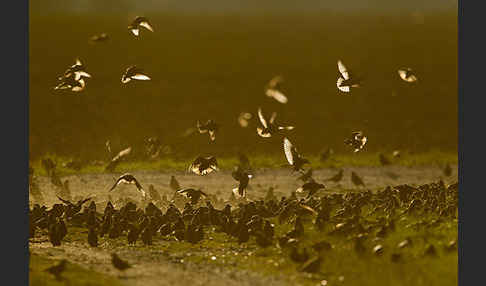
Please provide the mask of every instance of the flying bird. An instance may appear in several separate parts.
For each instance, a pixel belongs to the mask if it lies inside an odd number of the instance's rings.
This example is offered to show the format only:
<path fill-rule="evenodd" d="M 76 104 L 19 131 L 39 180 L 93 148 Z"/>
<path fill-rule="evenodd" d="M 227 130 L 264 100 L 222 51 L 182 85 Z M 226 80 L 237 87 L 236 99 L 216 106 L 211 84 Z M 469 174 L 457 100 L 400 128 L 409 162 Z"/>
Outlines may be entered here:
<path fill-rule="evenodd" d="M 106 171 L 112 172 L 121 161 L 127 156 L 131 153 L 132 148 L 130 147 L 127 148 L 121 151 L 114 157 L 112 159 L 109 163 L 105 168 L 105 172 Z M 107 145 L 107 149 L 111 152 L 111 147 L 108 140 L 106 147 Z"/>
<path fill-rule="evenodd" d="M 240 126 L 244 128 L 248 127 L 249 123 L 249 121 L 252 117 L 252 114 L 247 112 L 241 112 L 238 117 L 238 122 Z"/>
<path fill-rule="evenodd" d="M 133 175 L 127 173 L 122 175 L 116 180 L 116 181 L 109 191 L 111 191 L 115 189 L 118 185 L 123 184 L 134 184 L 141 193 L 144 198 L 146 197 L 146 194 L 143 188 Z"/>
<path fill-rule="evenodd" d="M 67 78 L 63 78 L 54 88 L 54 90 L 60 90 L 69 89 L 74 92 L 79 92 L 84 90 L 86 86 L 86 81 L 82 78 L 78 79 L 80 80 L 75 80 L 74 77 L 74 73 L 73 76 L 71 76 Z"/>
<path fill-rule="evenodd" d="M 276 112 L 273 112 L 270 119 L 267 121 L 263 115 L 261 108 L 258 108 L 258 115 L 261 125 L 262 123 L 263 128 L 261 127 L 257 127 L 257 131 L 258 135 L 264 138 L 266 138 L 270 137 L 276 132 L 279 130 L 291 130 L 295 128 L 292 126 L 277 126 L 274 122 L 277 115 Z"/>
<path fill-rule="evenodd" d="M 129 67 L 128 67 L 122 76 L 121 81 L 124 84 L 129 82 L 132 80 L 141 80 L 145 81 L 147 80 L 151 80 L 151 78 L 144 73 L 142 69 L 137 67 L 134 65 Z"/>
<path fill-rule="evenodd" d="M 280 84 L 284 81 L 283 80 L 282 76 L 274 76 L 269 82 L 266 86 L 265 89 L 265 94 L 269 97 L 273 98 L 277 101 L 285 105 L 288 101 L 287 97 L 283 94 L 280 88 Z"/>
<path fill-rule="evenodd" d="M 216 137 L 216 133 L 219 129 L 219 127 L 221 126 L 211 119 L 209 119 L 205 124 L 201 124 L 199 120 L 197 122 L 197 128 L 199 132 L 199 133 L 203 134 L 204 133 L 208 133 L 211 141 L 215 141 Z"/>
<path fill-rule="evenodd" d="M 77 81 L 81 79 L 82 77 L 87 78 L 91 78 L 91 75 L 85 71 L 85 67 L 79 59 L 78 57 L 75 61 L 75 63 L 64 72 L 63 76 L 59 77 L 59 80 L 61 80 L 72 77 Z"/>
<path fill-rule="evenodd" d="M 103 33 L 94 35 L 90 38 L 90 42 L 92 43 L 105 42 L 109 39 L 108 35 L 106 33 Z"/>
<path fill-rule="evenodd" d="M 137 16 L 128 27 L 128 30 L 133 33 L 136 37 L 138 37 L 140 32 L 140 27 L 142 27 L 152 32 L 154 32 L 154 30 L 153 28 L 146 17 L 138 16 Z"/>
<path fill-rule="evenodd" d="M 336 84 L 338 89 L 343 92 L 348 93 L 350 92 L 352 87 L 353 88 L 360 87 L 361 83 L 359 79 L 357 78 L 352 77 L 352 76 L 351 72 L 347 69 L 341 61 L 342 60 L 338 60 L 338 68 L 340 75 L 337 80 Z"/>
<path fill-rule="evenodd" d="M 218 171 L 219 170 L 216 158 L 213 156 L 204 157 L 199 155 L 189 167 L 189 170 L 198 175 L 204 176 L 214 171 Z"/>
<path fill-rule="evenodd" d="M 310 162 L 299 154 L 297 150 L 289 140 L 285 137 L 284 138 L 283 143 L 285 155 L 288 162 L 292 167 L 293 165 L 293 171 L 303 171 L 303 165 L 305 164 L 309 164 Z"/>
<path fill-rule="evenodd" d="M 203 196 L 207 197 L 207 194 L 202 191 L 198 189 L 197 190 L 192 188 L 188 188 L 186 189 L 182 189 L 176 192 L 187 197 L 191 199 L 191 204 L 197 204 L 201 196 Z"/>
<path fill-rule="evenodd" d="M 398 73 L 401 79 L 405 81 L 410 83 L 412 82 L 416 82 L 418 79 L 414 73 L 411 68 L 403 68 L 405 69 L 400 69 L 399 68 Z"/>
<path fill-rule="evenodd" d="M 355 153 L 361 151 L 367 142 L 367 137 L 363 135 L 363 132 L 361 131 L 356 131 L 351 133 L 351 138 L 346 139 L 345 138 L 344 143 L 352 147 L 353 148 Z"/>

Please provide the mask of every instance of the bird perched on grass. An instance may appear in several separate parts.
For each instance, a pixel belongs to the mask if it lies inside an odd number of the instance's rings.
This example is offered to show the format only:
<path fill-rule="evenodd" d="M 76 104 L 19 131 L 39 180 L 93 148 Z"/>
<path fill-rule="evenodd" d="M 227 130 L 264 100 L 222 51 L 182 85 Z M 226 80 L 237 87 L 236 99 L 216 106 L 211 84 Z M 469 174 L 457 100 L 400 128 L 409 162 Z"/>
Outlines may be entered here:
<path fill-rule="evenodd" d="M 310 162 L 299 154 L 297 150 L 289 140 L 285 137 L 284 138 L 283 142 L 284 152 L 287 160 L 289 164 L 293 167 L 293 171 L 298 171 L 302 172 L 304 164 L 309 164 Z"/>
<path fill-rule="evenodd" d="M 361 83 L 361 81 L 359 78 L 355 78 L 340 60 L 337 61 L 338 68 L 340 75 L 337 80 L 336 84 L 338 89 L 343 92 L 348 93 L 350 92 L 352 87 L 353 88 L 360 87 Z"/>
<path fill-rule="evenodd" d="M 196 205 L 198 202 L 202 195 L 203 196 L 207 197 L 207 194 L 200 190 L 198 189 L 189 188 L 185 189 L 182 189 L 178 191 L 176 191 L 180 194 L 185 196 L 191 200 L 191 204 Z"/>
<path fill-rule="evenodd" d="M 351 138 L 348 138 L 344 140 L 344 143 L 352 147 L 353 148 L 355 153 L 361 151 L 367 142 L 367 137 L 365 136 L 364 135 L 362 131 L 355 131 L 351 133 Z"/>
<path fill-rule="evenodd" d="M 342 180 L 343 176 L 344 169 L 340 169 L 337 174 L 336 174 L 333 176 L 329 178 L 324 180 L 325 182 L 327 181 L 331 181 L 336 183 Z"/>
<path fill-rule="evenodd" d="M 110 172 L 114 171 L 114 170 L 118 164 L 130 154 L 132 149 L 133 148 L 129 147 L 119 152 L 116 156 L 112 158 L 108 165 L 105 167 L 105 171 L 109 171 Z M 110 146 L 109 144 L 107 147 Z M 111 151 L 111 146 L 110 149 Z"/>
<path fill-rule="evenodd" d="M 268 138 L 272 136 L 272 135 L 280 130 L 291 130 L 295 128 L 292 126 L 277 126 L 274 122 L 277 115 L 276 111 L 272 113 L 271 118 L 267 121 L 263 115 L 261 108 L 258 108 L 258 115 L 260 122 L 263 127 L 257 127 L 257 134 L 262 137 L 264 138 Z"/>
<path fill-rule="evenodd" d="M 234 192 L 235 196 L 237 195 L 240 197 L 246 197 L 246 189 L 248 186 L 250 178 L 252 178 L 252 175 L 250 174 L 245 170 L 239 166 L 237 166 L 232 173 L 232 177 L 237 181 L 239 182 L 239 186 L 237 188 L 233 189 L 233 194 Z"/>
<path fill-rule="evenodd" d="M 214 171 L 218 171 L 219 170 L 216 158 L 213 156 L 204 157 L 199 155 L 189 167 L 189 170 L 198 175 L 204 176 Z"/>
<path fill-rule="evenodd" d="M 131 81 L 132 80 L 140 80 L 144 81 L 151 80 L 151 78 L 144 73 L 143 69 L 136 67 L 138 66 L 132 65 L 127 68 L 123 74 L 121 80 L 121 82 L 125 84 Z"/>
<path fill-rule="evenodd" d="M 411 68 L 404 68 L 398 70 L 398 74 L 403 81 L 408 82 L 410 83 L 415 82 L 418 80 L 417 76 L 415 75 Z"/>
<path fill-rule="evenodd" d="M 114 267 L 119 270 L 124 271 L 132 266 L 127 262 L 121 259 L 116 253 L 112 253 L 111 256 L 111 261 Z"/>
<path fill-rule="evenodd" d="M 140 27 L 142 27 L 148 30 L 149 31 L 154 32 L 152 25 L 151 25 L 146 17 L 138 16 L 129 24 L 128 29 L 134 36 L 138 37 L 140 32 Z"/>
<path fill-rule="evenodd" d="M 137 190 L 141 193 L 143 198 L 147 197 L 146 196 L 146 193 L 143 188 L 133 175 L 132 175 L 128 173 L 121 175 L 116 181 L 109 191 L 111 191 L 115 189 L 118 185 L 123 184 L 134 184 L 137 188 Z"/>
<path fill-rule="evenodd" d="M 274 76 L 268 83 L 265 88 L 265 94 L 269 97 L 273 98 L 280 103 L 285 104 L 289 101 L 288 100 L 286 96 L 282 93 L 280 86 L 283 81 L 283 77 L 281 76 Z"/>
<path fill-rule="evenodd" d="M 358 174 L 353 171 L 351 173 L 351 179 L 353 184 L 357 186 L 362 186 L 364 187 L 365 185 L 362 179 Z"/>
<path fill-rule="evenodd" d="M 214 120 L 210 119 L 204 124 L 201 124 L 199 120 L 197 122 L 197 128 L 199 132 L 199 133 L 203 134 L 204 133 L 208 133 L 211 141 L 215 141 L 216 137 L 216 133 L 219 129 L 220 125 L 215 122 Z"/>
<path fill-rule="evenodd" d="M 305 183 L 299 188 L 295 191 L 298 193 L 301 193 L 308 192 L 307 197 L 305 198 L 309 198 L 313 195 L 319 190 L 321 189 L 325 189 L 325 185 L 320 183 L 318 183 L 314 180 L 312 178 L 309 182 Z"/>
<path fill-rule="evenodd" d="M 65 271 L 67 262 L 67 260 L 63 259 L 59 262 L 59 263 L 44 270 L 47 272 L 55 276 L 56 280 L 62 280 L 62 278 L 61 274 Z"/>

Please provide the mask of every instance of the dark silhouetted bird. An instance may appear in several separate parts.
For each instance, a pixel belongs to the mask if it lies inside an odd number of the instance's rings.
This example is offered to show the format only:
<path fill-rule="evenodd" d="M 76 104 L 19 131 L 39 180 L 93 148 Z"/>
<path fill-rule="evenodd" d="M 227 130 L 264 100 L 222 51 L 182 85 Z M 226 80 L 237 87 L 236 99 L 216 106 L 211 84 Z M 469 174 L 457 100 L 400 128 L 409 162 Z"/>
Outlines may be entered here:
<path fill-rule="evenodd" d="M 338 68 L 340 75 L 337 80 L 336 84 L 339 90 L 343 92 L 348 93 L 351 91 L 351 88 L 360 87 L 361 83 L 360 79 L 353 76 L 349 70 L 344 65 L 341 61 L 342 60 L 338 60 Z"/>
<path fill-rule="evenodd" d="M 114 267 L 119 270 L 124 271 L 132 266 L 127 262 L 121 259 L 116 253 L 112 253 L 111 256 L 111 261 Z"/>
<path fill-rule="evenodd" d="M 140 27 L 142 27 L 152 32 L 154 32 L 152 25 L 151 25 L 146 17 L 138 16 L 131 22 L 132 23 L 128 26 L 128 30 L 135 36 L 138 37 L 140 32 Z"/>
<path fill-rule="evenodd" d="M 303 184 L 301 187 L 296 190 L 297 193 L 301 193 L 308 192 L 307 197 L 308 198 L 309 198 L 313 195 L 319 190 L 321 189 L 325 189 L 325 185 L 320 183 L 318 183 L 312 179 L 308 182 Z"/>
<path fill-rule="evenodd" d="M 355 153 L 361 151 L 367 142 L 367 137 L 363 135 L 363 132 L 361 131 L 356 131 L 351 133 L 351 138 L 346 139 L 345 138 L 344 143 L 352 147 L 353 148 Z"/>
<path fill-rule="evenodd" d="M 219 129 L 220 127 L 221 126 L 211 119 L 209 119 L 205 124 L 201 124 L 199 120 L 197 122 L 197 128 L 199 132 L 199 133 L 203 134 L 204 133 L 208 133 L 211 141 L 215 141 L 216 137 L 216 133 Z"/>
<path fill-rule="evenodd" d="M 305 164 L 309 164 L 309 161 L 301 156 L 291 142 L 285 137 L 284 137 L 283 141 L 283 145 L 286 158 L 288 162 L 292 167 L 293 165 L 293 171 L 303 171 L 303 165 Z"/>
<path fill-rule="evenodd" d="M 344 170 L 342 169 L 340 169 L 337 174 L 336 174 L 333 176 L 329 178 L 324 180 L 324 182 L 329 181 L 331 181 L 336 182 L 336 183 L 341 181 L 343 177 L 343 174 Z"/>
<path fill-rule="evenodd" d="M 238 117 L 238 122 L 241 127 L 245 128 L 249 126 L 249 120 L 253 117 L 251 113 L 245 112 L 241 112 Z"/>
<path fill-rule="evenodd" d="M 181 187 L 179 183 L 175 177 L 175 176 L 172 175 L 170 181 L 170 186 L 172 190 L 177 191 L 181 189 Z"/>
<path fill-rule="evenodd" d="M 136 67 L 138 66 L 132 65 L 127 68 L 123 74 L 121 80 L 121 82 L 125 84 L 126 83 L 130 82 L 132 80 L 140 80 L 144 81 L 151 80 L 151 78 L 144 73 L 143 69 Z"/>
<path fill-rule="evenodd" d="M 257 131 L 258 135 L 264 138 L 268 138 L 272 136 L 275 133 L 280 130 L 291 130 L 295 128 L 292 126 L 277 126 L 274 122 L 277 115 L 277 113 L 273 111 L 271 118 L 267 121 L 263 115 L 261 108 L 258 108 L 258 115 L 260 122 L 263 127 L 257 127 Z"/>
<path fill-rule="evenodd" d="M 265 88 L 265 94 L 269 97 L 273 98 L 280 103 L 285 104 L 289 101 L 288 100 L 281 90 L 280 86 L 283 81 L 283 77 L 281 76 L 274 76 L 268 83 Z"/>
<path fill-rule="evenodd" d="M 246 197 L 246 190 L 248 186 L 250 178 L 253 176 L 244 170 L 239 166 L 237 166 L 232 173 L 232 177 L 237 181 L 239 182 L 239 186 L 232 191 L 235 193 L 235 196 L 244 197 Z"/>
<path fill-rule="evenodd" d="M 190 198 L 192 204 L 197 204 L 202 195 L 203 196 L 207 197 L 207 194 L 202 191 L 198 189 L 198 190 L 192 188 L 188 188 L 186 189 L 182 189 L 178 191 L 178 193 L 187 197 Z"/>
<path fill-rule="evenodd" d="M 354 185 L 359 186 L 365 186 L 365 185 L 362 179 L 358 174 L 353 171 L 351 173 L 351 180 Z"/>
<path fill-rule="evenodd" d="M 98 245 L 98 235 L 96 229 L 93 227 L 91 227 L 88 232 L 88 242 L 91 247 L 97 247 Z"/>
<path fill-rule="evenodd" d="M 111 191 L 115 189 L 118 185 L 123 184 L 134 184 L 141 193 L 143 198 L 145 198 L 146 194 L 139 182 L 138 182 L 134 176 L 128 173 L 121 175 L 116 181 L 109 191 Z"/>
<path fill-rule="evenodd" d="M 213 156 L 204 157 L 199 155 L 189 167 L 189 170 L 198 175 L 204 176 L 214 171 L 218 171 L 219 170 L 216 158 Z"/>
<path fill-rule="evenodd" d="M 55 276 L 56 280 L 62 280 L 62 278 L 61 274 L 65 271 L 67 262 L 67 260 L 63 259 L 59 262 L 59 263 L 44 270 L 47 272 Z"/>

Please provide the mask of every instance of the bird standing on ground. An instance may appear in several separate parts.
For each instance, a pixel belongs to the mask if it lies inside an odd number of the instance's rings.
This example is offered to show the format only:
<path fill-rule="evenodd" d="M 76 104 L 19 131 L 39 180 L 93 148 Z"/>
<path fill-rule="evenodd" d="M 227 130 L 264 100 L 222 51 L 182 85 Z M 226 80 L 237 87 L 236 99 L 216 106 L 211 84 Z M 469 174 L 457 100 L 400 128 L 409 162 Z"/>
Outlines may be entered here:
<path fill-rule="evenodd" d="M 250 178 L 252 178 L 252 175 L 239 166 L 238 165 L 232 173 L 232 176 L 235 180 L 239 182 L 239 186 L 237 188 L 233 189 L 233 194 L 234 192 L 235 196 L 237 195 L 240 197 L 246 197 L 246 189 L 248 186 Z"/>
<path fill-rule="evenodd" d="M 325 185 L 320 183 L 318 183 L 312 179 L 309 182 L 305 183 L 299 188 L 296 191 L 296 193 L 303 193 L 307 191 L 308 191 L 308 194 L 306 198 L 310 198 L 313 195 L 319 190 L 321 189 L 325 189 Z"/>
<path fill-rule="evenodd" d="M 355 131 L 351 133 L 351 138 L 346 139 L 345 138 L 344 143 L 352 147 L 353 148 L 355 153 L 361 151 L 366 144 L 367 142 L 367 137 L 365 136 L 364 135 L 362 131 Z"/>
<path fill-rule="evenodd" d="M 181 189 L 180 185 L 176 178 L 172 174 L 170 181 L 170 186 L 172 190 L 177 191 Z"/>
<path fill-rule="evenodd" d="M 131 265 L 127 262 L 121 259 L 116 253 L 112 253 L 111 256 L 111 260 L 114 267 L 119 270 L 123 271 L 131 267 Z"/>
<path fill-rule="evenodd" d="M 186 189 L 182 189 L 176 192 L 189 198 L 190 198 L 192 204 L 194 205 L 198 203 L 198 202 L 202 195 L 203 196 L 207 197 L 207 194 L 202 191 L 198 189 L 197 190 L 192 188 L 188 188 Z"/>
<path fill-rule="evenodd" d="M 267 121 L 263 115 L 261 108 L 258 108 L 258 115 L 261 125 L 262 123 L 263 128 L 261 127 L 257 127 L 257 131 L 258 135 L 264 138 L 268 138 L 272 136 L 275 133 L 280 130 L 291 130 L 295 128 L 292 126 L 277 126 L 274 122 L 277 115 L 276 112 L 273 112 L 271 118 Z"/>
<path fill-rule="evenodd" d="M 343 92 L 348 93 L 350 92 L 352 87 L 353 88 L 360 87 L 361 84 L 360 79 L 353 77 L 350 72 L 344 65 L 341 61 L 342 60 L 338 60 L 338 63 L 337 63 L 340 76 L 339 76 L 336 84 L 339 90 Z"/>
<path fill-rule="evenodd" d="M 273 98 L 280 103 L 285 104 L 289 101 L 288 100 L 287 97 L 283 94 L 280 88 L 280 84 L 284 81 L 282 76 L 274 76 L 269 82 L 266 86 L 265 89 L 265 94 L 269 97 Z"/>
<path fill-rule="evenodd" d="M 60 280 L 62 279 L 61 275 L 65 270 L 67 262 L 67 260 L 63 259 L 59 262 L 59 263 L 44 270 L 47 272 L 55 276 L 56 280 Z"/>
<path fill-rule="evenodd" d="M 362 186 L 364 187 L 365 185 L 362 179 L 358 174 L 353 171 L 351 173 L 351 179 L 353 184 L 357 186 Z"/>
<path fill-rule="evenodd" d="M 121 175 L 116 181 L 109 191 L 111 191 L 115 189 L 118 185 L 123 184 L 134 184 L 141 193 L 143 198 L 147 197 L 146 196 L 146 194 L 143 188 L 133 175 L 132 175 L 128 173 Z"/>
<path fill-rule="evenodd" d="M 303 165 L 305 164 L 309 164 L 310 162 L 299 154 L 297 150 L 289 140 L 285 137 L 284 138 L 283 143 L 285 155 L 288 162 L 292 167 L 293 165 L 293 171 L 298 171 L 302 172 L 303 170 Z"/>
<path fill-rule="evenodd" d="M 213 156 L 204 157 L 199 155 L 189 167 L 189 170 L 198 175 L 204 176 L 214 171 L 218 171 L 219 170 L 216 158 Z"/>
<path fill-rule="evenodd" d="M 208 133 L 211 141 L 215 141 L 216 137 L 216 133 L 219 129 L 219 127 L 221 126 L 211 119 L 209 119 L 205 124 L 201 124 L 199 120 L 197 122 L 197 128 L 199 132 L 199 133 L 203 134 L 204 133 Z"/>
<path fill-rule="evenodd" d="M 128 26 L 128 30 L 135 36 L 138 37 L 140 32 L 140 27 L 142 27 L 152 32 L 154 32 L 152 25 L 151 25 L 146 17 L 138 16 L 131 22 L 132 23 Z"/>
<path fill-rule="evenodd" d="M 125 84 L 126 83 L 130 82 L 132 80 L 141 80 L 145 81 L 150 80 L 152 79 L 144 73 L 143 69 L 136 67 L 138 66 L 132 65 L 126 69 L 123 75 L 122 74 L 121 82 Z"/>

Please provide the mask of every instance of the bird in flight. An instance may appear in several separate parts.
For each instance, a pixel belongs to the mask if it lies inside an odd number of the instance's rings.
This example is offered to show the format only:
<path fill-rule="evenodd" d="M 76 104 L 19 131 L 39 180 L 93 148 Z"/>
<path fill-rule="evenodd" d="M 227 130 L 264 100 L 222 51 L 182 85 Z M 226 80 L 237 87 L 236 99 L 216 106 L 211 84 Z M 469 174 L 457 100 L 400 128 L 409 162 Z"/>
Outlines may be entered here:
<path fill-rule="evenodd" d="M 258 115 L 260 122 L 263 127 L 257 127 L 257 131 L 258 135 L 264 138 L 268 138 L 272 136 L 275 133 L 280 130 L 291 130 L 295 128 L 292 126 L 277 126 L 274 122 L 277 115 L 276 112 L 273 112 L 270 119 L 267 121 L 263 115 L 261 108 L 258 108 Z"/>
<path fill-rule="evenodd" d="M 189 170 L 198 175 L 204 176 L 214 171 L 218 171 L 219 170 L 216 158 L 213 156 L 204 157 L 199 155 L 189 167 Z"/>
<path fill-rule="evenodd" d="M 211 141 L 215 141 L 216 137 L 216 133 L 220 127 L 221 126 L 211 119 L 209 119 L 205 124 L 201 124 L 199 120 L 197 122 L 197 128 L 199 132 L 199 133 L 203 134 L 204 133 L 208 133 Z"/>
<path fill-rule="evenodd" d="M 361 151 L 367 142 L 367 138 L 368 137 L 364 136 L 362 131 L 355 131 L 351 133 L 351 138 L 346 139 L 345 138 L 344 143 L 352 147 L 353 148 L 355 153 Z"/>
<path fill-rule="evenodd" d="M 309 164 L 310 162 L 299 154 L 297 150 L 289 140 L 285 137 L 284 136 L 283 144 L 284 148 L 284 152 L 287 160 L 290 165 L 293 166 L 293 171 L 298 171 L 303 172 L 303 165 L 305 164 Z"/>
<path fill-rule="evenodd" d="M 360 87 L 361 83 L 360 79 L 352 77 L 351 73 L 350 72 L 341 61 L 342 60 L 338 60 L 338 68 L 340 75 L 337 80 L 337 88 L 341 91 L 347 93 L 351 92 L 351 88 L 353 88 Z"/>
<path fill-rule="evenodd" d="M 287 97 L 283 94 L 280 88 L 280 84 L 284 81 L 282 76 L 274 76 L 268 83 L 265 88 L 265 94 L 269 97 L 273 98 L 280 103 L 285 104 L 289 101 L 288 100 Z"/>
<path fill-rule="evenodd" d="M 145 81 L 147 80 L 151 80 L 151 78 L 144 73 L 142 69 L 137 67 L 134 65 L 129 67 L 128 67 L 122 76 L 121 81 L 123 83 L 127 83 L 131 81 L 132 80 L 141 80 Z"/>
<path fill-rule="evenodd" d="M 120 162 L 127 156 L 131 153 L 132 148 L 130 147 L 127 148 L 121 151 L 114 157 L 112 159 L 106 167 L 105 166 L 105 171 L 113 171 Z M 110 144 L 108 144 L 106 145 L 110 152 L 111 152 L 111 148 Z M 108 140 L 107 144 L 109 142 Z"/>
<path fill-rule="evenodd" d="M 414 72 L 413 72 L 411 68 L 403 68 L 405 69 L 400 69 L 398 70 L 398 74 L 403 81 L 411 83 L 414 82 L 416 82 L 418 79 Z"/>
<path fill-rule="evenodd" d="M 131 22 L 132 23 L 128 26 L 128 30 L 133 33 L 136 37 L 138 37 L 140 32 L 140 27 L 142 27 L 152 32 L 154 32 L 154 30 L 152 26 L 146 17 L 138 16 Z"/>
<path fill-rule="evenodd" d="M 109 39 L 108 35 L 106 33 L 103 33 L 94 35 L 90 38 L 90 42 L 92 43 L 105 42 Z"/>
<path fill-rule="evenodd" d="M 252 117 L 252 114 L 247 112 L 241 112 L 238 117 L 238 122 L 240 126 L 244 128 L 248 127 L 249 123 L 249 121 Z"/>
<path fill-rule="evenodd" d="M 91 75 L 85 71 L 85 67 L 79 59 L 80 58 L 75 58 L 75 63 L 64 72 L 63 76 L 59 77 L 59 81 L 65 78 L 68 78 L 73 77 L 76 81 L 81 79 L 83 77 L 87 78 L 91 78 Z"/>
<path fill-rule="evenodd" d="M 146 196 L 146 194 L 143 188 L 133 175 L 132 175 L 128 173 L 121 175 L 116 181 L 109 191 L 111 191 L 115 189 L 118 185 L 123 184 L 134 184 L 141 193 L 143 198 L 147 197 Z"/>

